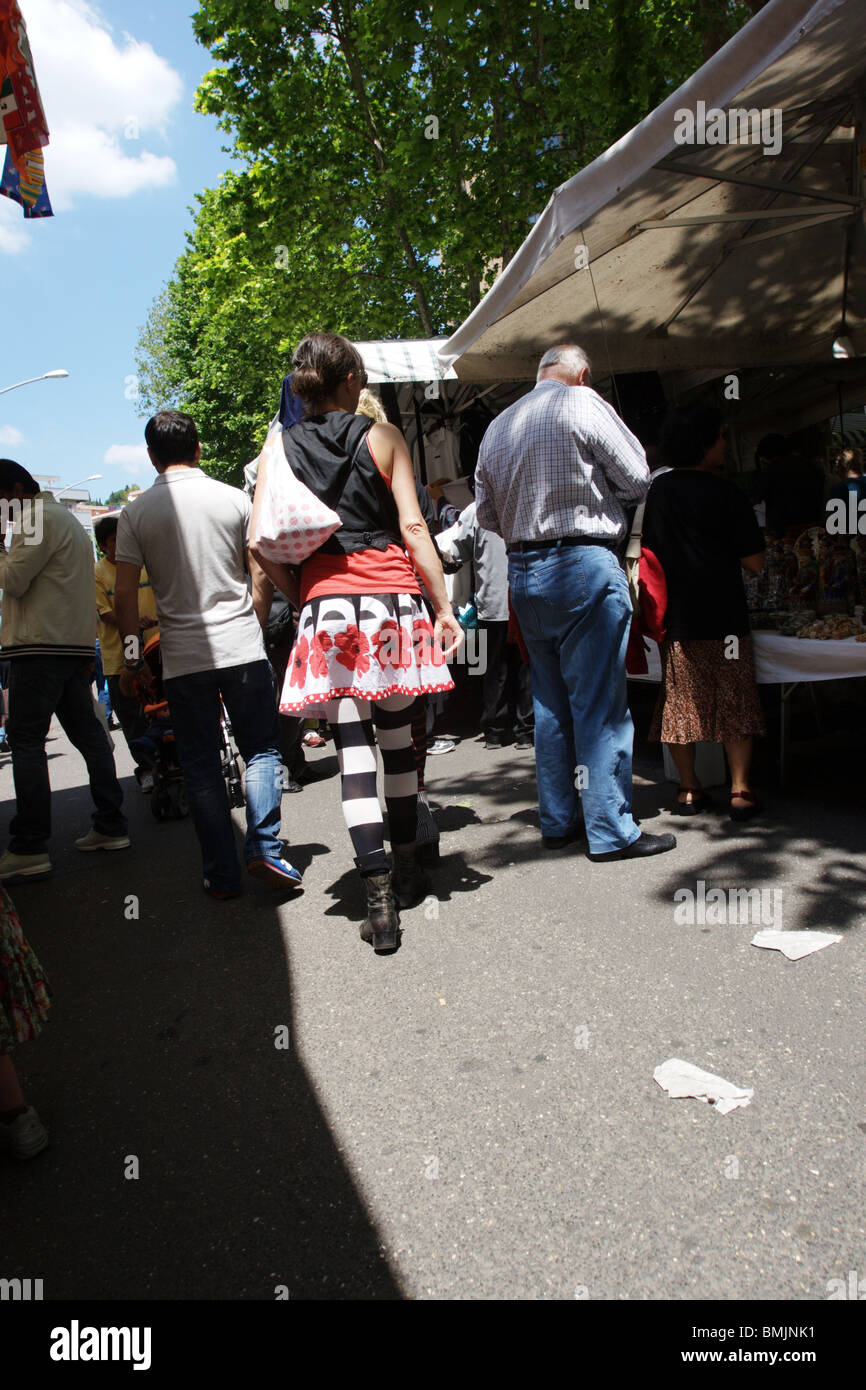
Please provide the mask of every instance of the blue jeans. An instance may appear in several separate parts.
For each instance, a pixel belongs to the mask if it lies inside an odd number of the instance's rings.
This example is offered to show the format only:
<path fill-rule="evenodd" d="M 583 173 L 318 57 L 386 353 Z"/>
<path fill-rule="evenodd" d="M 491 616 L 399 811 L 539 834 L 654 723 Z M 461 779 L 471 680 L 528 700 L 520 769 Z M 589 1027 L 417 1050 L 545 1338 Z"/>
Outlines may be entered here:
<path fill-rule="evenodd" d="M 105 712 L 106 720 L 110 725 L 113 714 L 109 684 L 104 672 L 99 641 L 97 640 L 95 646 L 94 675 L 97 697 Z"/>
<path fill-rule="evenodd" d="M 35 854 L 45 852 L 51 832 L 51 793 L 45 746 L 52 715 L 56 715 L 69 740 L 85 759 L 95 809 L 92 816 L 93 827 L 102 834 L 118 836 L 126 834 L 127 824 L 122 812 L 123 793 L 116 775 L 112 746 L 93 708 L 91 660 L 75 656 L 31 656 L 10 659 L 8 736 L 11 753 L 17 808 L 10 825 L 9 849 L 15 854 Z"/>
<path fill-rule="evenodd" d="M 226 668 L 201 671 L 163 681 L 195 831 L 201 845 L 204 878 L 215 888 L 229 890 L 240 888 L 240 873 L 226 789 L 221 766 L 220 695 L 228 711 L 238 748 L 245 763 L 246 822 L 245 861 L 280 858 L 284 852 L 280 838 L 282 777 L 278 747 L 279 730 L 275 691 L 269 663 L 264 660 Z"/>
<path fill-rule="evenodd" d="M 535 749 L 541 829 L 545 836 L 560 837 L 575 829 L 580 817 L 579 784 L 590 853 L 604 853 L 626 847 L 642 833 L 631 815 L 633 726 L 627 703 L 625 655 L 632 611 L 626 578 L 614 552 L 598 545 L 548 547 L 509 554 L 509 584 L 513 606 L 530 656 L 535 720 Z"/>

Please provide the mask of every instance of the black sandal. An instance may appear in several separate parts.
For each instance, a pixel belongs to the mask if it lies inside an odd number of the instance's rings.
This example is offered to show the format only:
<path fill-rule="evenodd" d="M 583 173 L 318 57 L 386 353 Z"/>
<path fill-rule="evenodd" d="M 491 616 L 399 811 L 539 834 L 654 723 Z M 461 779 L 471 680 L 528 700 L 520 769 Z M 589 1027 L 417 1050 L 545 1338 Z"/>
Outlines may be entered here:
<path fill-rule="evenodd" d="M 760 814 L 764 809 L 764 805 L 752 792 L 742 792 L 738 793 L 731 793 L 729 815 L 731 820 L 735 822 L 745 822 Z M 732 804 L 735 796 L 748 804 L 744 806 L 736 807 Z"/>
<path fill-rule="evenodd" d="M 702 788 L 680 786 L 679 792 L 692 793 L 697 799 L 690 802 L 684 802 L 677 800 L 677 814 L 689 816 L 698 814 L 712 805 L 711 800 Z"/>

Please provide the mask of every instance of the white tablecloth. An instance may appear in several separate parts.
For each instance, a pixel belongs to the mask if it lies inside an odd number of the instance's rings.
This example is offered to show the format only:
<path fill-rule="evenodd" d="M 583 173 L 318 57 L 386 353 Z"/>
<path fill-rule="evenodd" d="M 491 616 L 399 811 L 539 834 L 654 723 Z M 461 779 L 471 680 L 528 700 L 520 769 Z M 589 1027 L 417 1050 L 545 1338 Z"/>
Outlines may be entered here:
<path fill-rule="evenodd" d="M 756 631 L 752 634 L 757 683 L 764 684 L 866 677 L 866 643 L 858 643 L 854 638 L 826 641 L 783 636 L 776 632 Z M 633 678 L 658 683 L 662 677 L 658 645 L 646 638 L 648 674 Z"/>

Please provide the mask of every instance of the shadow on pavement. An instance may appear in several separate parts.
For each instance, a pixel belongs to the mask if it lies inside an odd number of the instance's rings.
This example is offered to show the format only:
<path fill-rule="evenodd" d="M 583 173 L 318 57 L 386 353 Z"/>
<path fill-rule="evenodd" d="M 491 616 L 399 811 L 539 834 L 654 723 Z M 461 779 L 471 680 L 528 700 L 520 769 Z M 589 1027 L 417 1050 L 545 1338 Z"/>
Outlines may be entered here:
<path fill-rule="evenodd" d="M 77 855 L 70 845 L 88 827 L 89 796 L 85 786 L 55 791 L 52 802 L 54 877 L 11 889 L 23 926 L 55 989 L 52 1016 L 40 1039 L 15 1052 L 25 1091 L 52 1133 L 51 1147 L 29 1164 L 2 1161 L 3 1277 L 42 1277 L 46 1299 L 275 1299 L 279 1287 L 292 1299 L 398 1299 L 402 1294 L 381 1250 L 379 1236 L 335 1142 L 295 1046 L 289 970 L 277 913 L 282 898 L 263 884 L 248 880 L 242 899 L 222 904 L 207 899 L 200 889 L 200 862 L 190 821 L 157 824 L 130 777 L 123 779 L 134 847 L 124 852 Z M 324 845 L 293 846 L 293 855 L 305 867 Z M 304 915 L 303 894 L 283 910 Z M 15 808 L 8 799 L 0 809 L 5 824 Z"/>

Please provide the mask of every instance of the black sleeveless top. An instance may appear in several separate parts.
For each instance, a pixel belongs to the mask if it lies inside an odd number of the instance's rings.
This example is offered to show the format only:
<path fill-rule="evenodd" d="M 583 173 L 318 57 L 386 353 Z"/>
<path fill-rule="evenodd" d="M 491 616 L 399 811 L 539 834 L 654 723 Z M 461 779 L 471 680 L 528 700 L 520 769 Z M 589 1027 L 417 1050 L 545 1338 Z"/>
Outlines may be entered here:
<path fill-rule="evenodd" d="M 318 550 L 317 554 L 350 554 L 369 549 L 383 551 L 393 544 L 403 547 L 397 508 L 388 485 L 373 460 L 366 437 L 374 421 L 370 418 L 337 410 L 314 416 L 283 430 L 282 437 L 286 457 L 295 475 L 324 503 L 339 515 L 343 524 Z"/>

